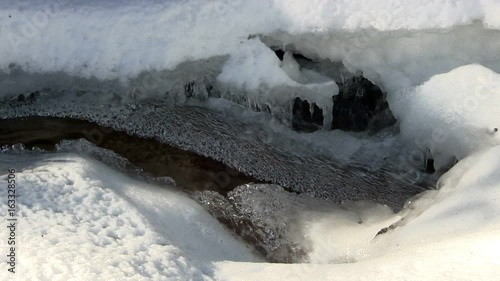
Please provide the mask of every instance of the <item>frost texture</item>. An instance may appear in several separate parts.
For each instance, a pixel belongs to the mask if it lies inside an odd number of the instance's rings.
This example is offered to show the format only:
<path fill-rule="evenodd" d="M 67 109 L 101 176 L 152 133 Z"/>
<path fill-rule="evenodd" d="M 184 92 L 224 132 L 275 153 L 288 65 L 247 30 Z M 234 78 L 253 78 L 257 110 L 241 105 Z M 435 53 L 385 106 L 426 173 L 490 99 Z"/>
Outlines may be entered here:
<path fill-rule="evenodd" d="M 370 246 L 371 240 L 381 228 L 389 224 L 398 218 L 388 207 L 366 202 L 358 202 L 354 204 L 346 204 L 339 206 L 328 201 L 288 192 L 278 185 L 256 184 L 246 184 L 231 191 L 225 198 L 211 191 L 197 192 L 194 197 L 210 211 L 220 221 L 231 227 L 241 237 L 252 244 L 269 260 L 274 262 L 297 263 L 303 262 L 324 263 L 336 263 L 355 262 L 365 259 L 368 255 L 355 254 Z"/>
<path fill-rule="evenodd" d="M 262 142 L 254 137 L 249 139 L 245 128 L 239 122 L 224 118 L 203 108 L 173 106 L 167 102 L 159 100 L 150 100 L 135 104 L 120 105 L 120 97 L 112 103 L 95 103 L 96 97 L 94 93 L 80 94 L 69 100 L 71 93 L 60 92 L 55 94 L 41 93 L 36 101 L 16 101 L 4 102 L 0 107 L 2 114 L 1 118 L 11 118 L 33 116 L 69 117 L 91 121 L 101 125 L 145 137 L 155 138 L 160 141 L 216 159 L 231 167 L 260 180 L 269 181 L 315 197 L 323 198 L 339 203 L 367 199 L 388 205 L 397 211 L 408 198 L 424 189 L 395 178 L 383 170 L 370 171 L 366 166 L 342 166 L 331 161 L 323 161 L 315 157 L 298 156 Z M 58 101 L 58 95 L 64 95 L 65 102 Z M 95 137 L 91 131 L 90 136 Z"/>

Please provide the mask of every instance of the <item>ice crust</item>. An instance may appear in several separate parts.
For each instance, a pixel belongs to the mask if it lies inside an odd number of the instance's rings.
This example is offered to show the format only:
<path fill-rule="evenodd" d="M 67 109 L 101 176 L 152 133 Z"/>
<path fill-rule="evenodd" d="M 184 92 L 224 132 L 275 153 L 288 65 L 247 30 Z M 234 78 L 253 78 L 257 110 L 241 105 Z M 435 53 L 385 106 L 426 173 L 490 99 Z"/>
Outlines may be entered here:
<path fill-rule="evenodd" d="M 424 83 L 433 76 L 467 64 L 478 63 L 496 72 L 500 72 L 498 47 L 500 43 L 499 23 L 494 14 L 500 7 L 496 0 L 418 1 L 403 0 L 385 1 L 270 1 L 156 1 L 152 3 L 138 3 L 134 1 L 67 1 L 59 0 L 50 2 L 22 0 L 14 3 L 0 2 L 0 17 L 8 19 L 1 25 L 0 36 L 7 39 L 0 42 L 0 70 L 4 73 L 13 73 L 19 68 L 26 73 L 52 75 L 63 74 L 75 77 L 117 82 L 115 86 L 122 96 L 138 83 L 155 94 L 170 92 L 179 100 L 176 89 L 194 80 L 203 88 L 202 80 L 206 78 L 222 93 L 216 94 L 264 110 L 269 110 L 282 120 L 290 119 L 290 103 L 296 95 L 315 103 L 324 111 L 326 129 L 331 119 L 331 97 L 338 91 L 332 77 L 306 69 L 295 69 L 293 60 L 278 61 L 266 46 L 297 52 L 315 60 L 341 62 L 353 73 L 362 72 L 364 76 L 394 96 L 398 91 Z M 20 83 L 11 75 L 8 82 L 2 81 L 0 96 L 11 96 L 27 85 L 12 86 Z M 44 79 L 30 82 L 29 92 L 52 86 Z M 178 76 L 157 77 L 148 73 L 173 71 Z M 182 68 L 182 63 L 196 62 L 195 67 Z"/>

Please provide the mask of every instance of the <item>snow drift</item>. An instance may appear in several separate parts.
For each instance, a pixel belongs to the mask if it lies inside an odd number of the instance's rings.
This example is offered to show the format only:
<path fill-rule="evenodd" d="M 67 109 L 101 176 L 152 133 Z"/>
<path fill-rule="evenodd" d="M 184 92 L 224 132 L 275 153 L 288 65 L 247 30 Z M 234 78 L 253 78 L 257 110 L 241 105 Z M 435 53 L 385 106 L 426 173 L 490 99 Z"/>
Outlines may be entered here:
<path fill-rule="evenodd" d="M 421 84 L 434 75 L 447 72 L 462 65 L 480 63 L 496 72 L 500 72 L 498 47 L 500 43 L 499 21 L 493 16 L 500 6 L 495 0 L 445 2 L 434 0 L 420 2 L 410 1 L 286 1 L 158 1 L 152 3 L 139 3 L 132 1 L 71 1 L 55 0 L 50 2 L 22 0 L 14 4 L 0 3 L 0 16 L 4 19 L 0 29 L 0 36 L 5 39 L 0 44 L 0 72 L 16 74 L 1 80 L 0 96 L 10 96 L 19 92 L 61 87 L 61 80 L 69 80 L 70 88 L 107 88 L 110 84 L 121 96 L 136 86 L 151 94 L 172 95 L 175 89 L 193 81 L 210 81 L 210 85 L 224 93 L 230 90 L 232 99 L 243 99 L 249 107 L 256 104 L 263 108 L 269 107 L 276 117 L 285 119 L 290 106 L 287 102 L 298 96 L 324 109 L 325 123 L 331 119 L 331 98 L 338 90 L 333 80 L 339 79 L 338 75 L 323 73 L 320 69 L 294 68 L 294 58 L 281 62 L 272 55 L 271 47 L 302 54 L 316 61 L 340 62 L 352 73 L 362 72 L 364 76 L 391 94 L 403 89 Z M 25 75 L 18 72 L 42 75 L 43 79 L 22 79 Z M 195 62 L 193 67 L 181 67 L 186 62 Z M 186 97 L 175 98 L 182 102 Z"/>

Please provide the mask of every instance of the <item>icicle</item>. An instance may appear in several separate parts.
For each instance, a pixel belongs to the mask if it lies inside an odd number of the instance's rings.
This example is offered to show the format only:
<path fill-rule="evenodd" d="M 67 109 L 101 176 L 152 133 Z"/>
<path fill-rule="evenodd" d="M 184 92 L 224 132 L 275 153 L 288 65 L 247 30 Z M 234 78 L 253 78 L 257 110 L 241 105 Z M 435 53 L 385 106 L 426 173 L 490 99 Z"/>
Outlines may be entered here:
<path fill-rule="evenodd" d="M 330 130 L 333 119 L 333 103 L 329 106 L 330 105 L 325 105 L 322 107 L 323 113 L 323 129 L 328 130 Z"/>

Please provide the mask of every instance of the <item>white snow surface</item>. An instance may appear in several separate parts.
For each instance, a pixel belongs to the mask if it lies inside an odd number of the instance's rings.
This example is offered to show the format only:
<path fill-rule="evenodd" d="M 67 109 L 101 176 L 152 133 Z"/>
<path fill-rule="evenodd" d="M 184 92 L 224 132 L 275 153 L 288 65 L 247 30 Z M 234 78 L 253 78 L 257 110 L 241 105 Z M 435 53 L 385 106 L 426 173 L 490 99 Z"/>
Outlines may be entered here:
<path fill-rule="evenodd" d="M 498 280 L 497 272 L 500 265 L 500 189 L 500 146 L 496 146 L 482 153 L 471 156 L 461 161 L 449 172 L 441 178 L 441 190 L 428 192 L 415 200 L 400 214 L 406 221 L 395 228 L 367 243 L 361 248 L 351 248 L 350 252 L 360 259 L 355 263 L 322 265 L 318 264 L 274 265 L 255 263 L 244 263 L 222 262 L 217 263 L 216 277 L 222 280 Z M 354 244 L 364 230 L 369 232 L 369 228 L 359 229 L 352 226 L 348 229 L 339 228 L 337 224 L 340 220 L 331 220 L 317 223 L 316 227 L 322 228 L 321 236 L 315 238 L 322 252 L 327 252 L 336 246 L 335 242 L 342 241 L 344 235 L 351 235 L 350 241 L 344 245 Z M 376 217 L 377 211 L 371 217 Z"/>
<path fill-rule="evenodd" d="M 20 70 L 30 74 L 58 75 L 63 74 L 84 79 L 93 78 L 103 81 L 118 81 L 126 87 L 140 79 L 144 87 L 153 85 L 157 93 L 166 93 L 177 81 L 148 81 L 145 74 L 160 71 L 174 71 L 182 62 L 196 61 L 202 70 L 206 64 L 214 66 L 214 76 L 219 88 L 241 96 L 251 104 L 267 105 L 277 118 L 287 119 L 291 109 L 289 103 L 297 96 L 317 104 L 324 112 L 326 128 L 331 120 L 331 97 L 339 91 L 332 78 L 308 69 L 300 69 L 290 55 L 281 63 L 273 54 L 270 47 L 296 52 L 313 59 L 340 62 L 352 73 L 362 72 L 364 76 L 387 91 L 389 96 L 397 96 L 402 90 L 420 85 L 434 76 L 468 64 L 480 64 L 496 72 L 500 72 L 500 21 L 497 16 L 500 6 L 498 0 L 456 0 L 452 1 L 430 0 L 396 0 L 386 1 L 364 0 L 323 0 L 305 1 L 263 0 L 248 1 L 238 0 L 145 1 L 117 0 L 112 1 L 58 0 L 45 1 L 22 0 L 0 2 L 0 37 L 5 39 L 0 42 L 0 74 L 15 73 L 0 83 L 0 97 L 17 94 L 15 88 L 31 91 L 54 86 L 53 79 L 40 79 L 27 83 L 16 71 Z M 182 76 L 188 82 L 195 69 L 189 68 Z M 73 87 L 77 87 L 77 80 L 72 80 Z M 59 79 L 69 80 L 67 75 Z M 121 89 L 123 96 L 128 91 Z"/>
<path fill-rule="evenodd" d="M 476 152 L 487 149 L 500 143 L 500 135 L 496 131 L 500 126 L 500 75 L 483 66 L 475 64 L 457 68 L 447 73 L 434 76 L 428 81 L 419 86 L 405 90 L 389 97 L 389 102 L 396 117 L 400 122 L 401 134 L 421 150 L 416 150 L 412 157 L 417 157 L 427 148 L 435 157 L 435 165 L 438 169 L 451 163 L 456 159 L 460 160 Z"/>
<path fill-rule="evenodd" d="M 18 201 L 17 274 L 25 280 L 287 280 L 369 280 L 377 279 L 396 280 L 495 280 L 500 260 L 500 175 L 500 145 L 463 159 L 440 180 L 440 191 L 431 191 L 414 200 L 401 212 L 395 215 L 361 204 L 357 212 L 365 220 L 361 226 L 353 219 L 355 212 L 338 210 L 308 214 L 309 220 L 300 226 L 312 240 L 316 264 L 267 264 L 254 257 L 248 248 L 236 240 L 196 203 L 172 190 L 162 189 L 133 180 L 93 160 L 66 153 L 51 154 L 1 155 L 0 169 L 16 168 Z M 344 255 L 350 256 L 355 263 L 323 264 L 327 260 Z M 395 229 L 375 238 L 379 228 L 404 218 Z M 3 280 L 9 276 L 4 262 L 0 274 Z M 7 206 L 2 204 L 1 217 L 5 220 Z M 0 248 L 5 252 L 7 244 L 2 244 Z M 6 230 L 2 227 L 1 233 L 4 238 Z M 3 188 L 0 195 L 7 195 Z"/>
<path fill-rule="evenodd" d="M 50 155 L 1 155 L 0 164 L 2 171 L 2 179 L 6 179 L 5 170 L 16 168 L 18 236 L 16 240 L 17 254 L 16 276 L 25 280 L 211 280 L 212 270 L 212 261 L 232 260 L 237 261 L 258 261 L 247 247 L 238 241 L 199 205 L 185 196 L 172 189 L 159 188 L 132 180 L 94 160 L 86 159 L 70 154 Z M 2 262 L 0 276 L 3 281 L 12 278 L 5 262 Z M 7 219 L 7 205 L 3 203 L 0 208 L 2 221 Z M 3 240 L 1 246 L 2 253 L 7 252 L 8 246 Z M 0 232 L 3 238 L 8 236 L 6 226 Z M 2 197 L 7 198 L 6 188 L 1 190 Z"/>
<path fill-rule="evenodd" d="M 367 72 L 367 76 L 390 89 L 418 84 L 435 74 L 445 72 L 463 64 L 486 61 L 499 56 L 495 51 L 500 41 L 499 31 L 500 25 L 497 15 L 500 5 L 497 0 L 456 0 L 452 1 L 430 0 L 396 0 L 388 1 L 360 0 L 356 1 L 340 0 L 289 1 L 281 0 L 232 1 L 228 0 L 212 0 L 172 1 L 168 0 L 142 1 L 120 0 L 109 1 L 63 0 L 42 1 L 40 0 L 0 1 L 0 16 L 3 20 L 0 27 L 0 36 L 5 39 L 0 42 L 0 70 L 8 73 L 10 64 L 15 64 L 30 72 L 63 72 L 75 76 L 125 80 L 135 77 L 143 71 L 173 69 L 181 62 L 228 55 L 239 62 L 232 72 L 241 71 L 243 66 L 260 67 L 261 75 L 221 76 L 222 81 L 240 84 L 241 79 L 247 79 L 246 85 L 290 82 L 282 69 L 270 65 L 271 58 L 262 51 L 263 43 L 247 42 L 249 37 L 262 35 L 277 39 L 282 47 L 288 47 L 309 55 L 344 62 L 350 69 Z M 486 41 L 480 43 L 469 36 Z M 494 65 L 499 70 L 498 60 Z M 391 80 L 402 80 L 395 84 Z"/>

